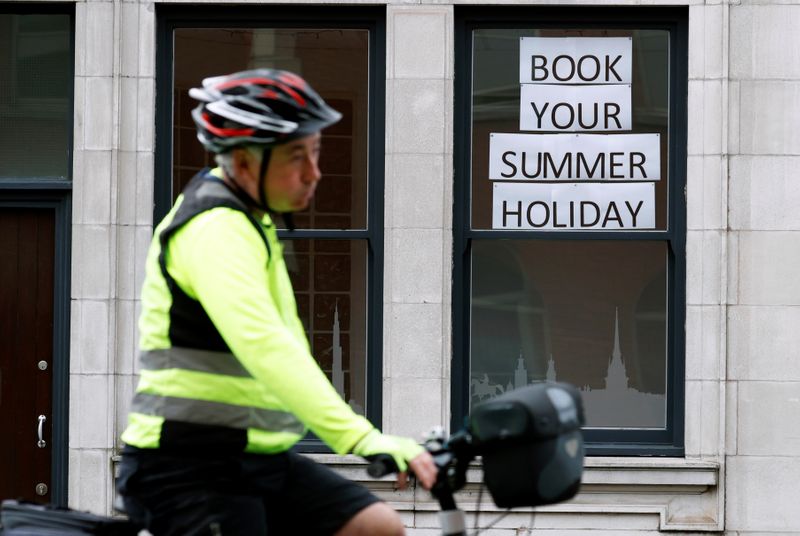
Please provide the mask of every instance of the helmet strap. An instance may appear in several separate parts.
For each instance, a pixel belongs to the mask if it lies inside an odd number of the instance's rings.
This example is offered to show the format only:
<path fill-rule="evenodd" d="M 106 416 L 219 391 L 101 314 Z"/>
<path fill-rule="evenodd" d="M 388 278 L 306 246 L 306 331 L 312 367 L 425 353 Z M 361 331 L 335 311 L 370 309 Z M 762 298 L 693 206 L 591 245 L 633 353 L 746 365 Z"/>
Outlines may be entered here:
<path fill-rule="evenodd" d="M 262 208 L 269 213 L 277 213 L 270 208 L 268 204 L 266 188 L 266 176 L 267 170 L 271 156 L 271 147 L 265 145 L 262 155 L 260 170 L 259 190 L 260 194 L 260 203 Z M 288 212 L 286 213 L 280 213 L 289 231 L 294 231 L 295 227 L 292 212 Z"/>
<path fill-rule="evenodd" d="M 258 186 L 259 194 L 259 200 L 260 208 L 268 212 L 271 212 L 268 202 L 266 188 L 266 175 L 271 155 L 271 148 L 268 146 L 264 146 L 260 165 Z"/>
<path fill-rule="evenodd" d="M 285 213 L 282 213 L 282 217 L 286 226 L 289 231 L 293 231 L 295 230 L 295 226 L 294 222 L 293 213 L 289 212 Z"/>

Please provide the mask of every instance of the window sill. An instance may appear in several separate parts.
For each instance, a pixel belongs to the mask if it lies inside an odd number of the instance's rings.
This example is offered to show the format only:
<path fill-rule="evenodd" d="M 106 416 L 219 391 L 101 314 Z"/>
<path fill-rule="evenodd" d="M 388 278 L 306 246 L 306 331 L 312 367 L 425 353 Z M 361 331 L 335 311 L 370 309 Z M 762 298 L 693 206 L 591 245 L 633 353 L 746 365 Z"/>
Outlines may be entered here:
<path fill-rule="evenodd" d="M 723 530 L 723 502 L 720 487 L 720 464 L 716 462 L 678 458 L 645 458 L 591 457 L 586 459 L 582 489 L 575 498 L 565 503 L 536 508 L 535 528 L 583 529 L 613 529 L 705 532 Z M 425 490 L 413 488 L 401 491 L 394 489 L 393 478 L 371 479 L 366 474 L 366 463 L 357 457 L 328 454 L 311 454 L 311 458 L 331 467 L 349 479 L 362 483 L 398 510 L 408 525 L 420 528 L 437 527 L 436 513 L 439 506 Z M 479 486 L 481 479 L 480 463 L 475 462 L 467 474 L 468 485 L 456 497 L 459 507 L 469 513 L 476 512 Z M 530 524 L 532 508 L 521 508 L 505 518 L 497 527 L 518 527 Z M 502 510 L 494 506 L 485 489 L 479 509 L 487 524 Z"/>

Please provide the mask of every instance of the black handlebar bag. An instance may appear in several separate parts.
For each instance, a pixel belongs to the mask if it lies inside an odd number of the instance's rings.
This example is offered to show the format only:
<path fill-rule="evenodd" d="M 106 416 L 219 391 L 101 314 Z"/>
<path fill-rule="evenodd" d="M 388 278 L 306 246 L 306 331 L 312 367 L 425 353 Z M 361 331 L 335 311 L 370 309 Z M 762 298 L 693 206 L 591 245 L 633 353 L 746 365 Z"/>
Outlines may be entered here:
<path fill-rule="evenodd" d="M 469 416 L 469 426 L 475 451 L 482 456 L 485 482 L 497 506 L 506 508 L 543 505 L 564 501 L 574 496 L 579 490 L 583 471 L 584 445 L 581 427 L 585 422 L 583 407 L 579 391 L 572 385 L 553 382 L 541 382 L 508 392 L 475 407 Z"/>
<path fill-rule="evenodd" d="M 136 536 L 140 530 L 127 521 L 99 516 L 86 512 L 82 512 L 66 509 L 8 500 L 4 500 L 0 508 L 0 536 L 78 536 L 89 535 L 122 536 Z"/>

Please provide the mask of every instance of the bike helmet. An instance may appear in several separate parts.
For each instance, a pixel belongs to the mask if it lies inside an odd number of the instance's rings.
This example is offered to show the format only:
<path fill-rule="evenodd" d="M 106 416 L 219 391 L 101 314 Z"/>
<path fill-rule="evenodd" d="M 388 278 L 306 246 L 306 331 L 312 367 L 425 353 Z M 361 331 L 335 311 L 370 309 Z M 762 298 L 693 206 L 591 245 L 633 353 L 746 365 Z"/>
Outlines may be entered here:
<path fill-rule="evenodd" d="M 197 138 L 207 150 L 213 153 L 224 153 L 238 146 L 254 144 L 263 146 L 260 172 L 259 199 L 252 199 L 243 189 L 237 188 L 257 207 L 271 212 L 263 185 L 272 147 L 315 133 L 339 121 L 342 115 L 327 104 L 302 77 L 290 72 L 276 69 L 261 68 L 222 76 L 204 78 L 201 88 L 191 88 L 188 95 L 201 102 L 192 112 L 192 117 L 198 128 Z M 290 230 L 294 228 L 291 214 L 285 214 L 284 219 Z"/>
<path fill-rule="evenodd" d="M 237 146 L 248 144 L 259 144 L 269 148 L 319 131 L 341 120 L 341 114 L 326 104 L 304 79 L 291 72 L 274 69 L 261 68 L 227 75 L 207 78 L 202 81 L 202 88 L 190 88 L 189 95 L 201 103 L 191 112 L 198 129 L 198 139 L 209 152 L 223 153 Z"/>

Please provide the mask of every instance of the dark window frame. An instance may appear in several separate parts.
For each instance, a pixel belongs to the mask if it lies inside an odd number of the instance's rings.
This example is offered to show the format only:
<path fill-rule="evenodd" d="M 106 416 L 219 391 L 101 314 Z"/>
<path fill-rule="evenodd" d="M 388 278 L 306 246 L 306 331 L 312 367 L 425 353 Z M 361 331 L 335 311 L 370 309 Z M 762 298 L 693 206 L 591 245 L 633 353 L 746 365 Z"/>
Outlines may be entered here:
<path fill-rule="evenodd" d="M 157 28 L 156 88 L 156 130 L 154 204 L 154 222 L 160 221 L 172 206 L 172 135 L 173 113 L 172 107 L 174 30 L 189 28 L 320 28 L 363 29 L 369 31 L 369 74 L 367 198 L 367 224 L 365 229 L 341 230 L 311 230 L 279 231 L 280 239 L 326 239 L 365 240 L 367 244 L 367 266 L 366 417 L 379 427 L 382 419 L 382 357 L 384 213 L 383 201 L 384 185 L 385 85 L 385 8 L 381 6 L 352 7 L 288 6 L 265 5 L 261 6 L 190 6 L 161 4 L 156 6 Z M 301 441 L 299 447 L 305 452 L 330 452 L 318 439 L 312 437 Z"/>
<path fill-rule="evenodd" d="M 68 117 L 74 128 L 74 89 L 75 71 L 74 65 L 75 51 L 75 10 L 73 5 L 60 4 L 0 3 L 0 13 L 15 15 L 65 15 L 69 17 L 70 27 L 69 49 L 72 60 L 71 73 L 73 83 L 70 87 L 67 95 Z M 13 177 L 0 178 L 0 191 L 32 190 L 51 191 L 70 191 L 72 187 L 74 132 L 73 128 L 69 128 L 67 134 L 66 176 L 21 177 L 17 178 Z"/>
<path fill-rule="evenodd" d="M 66 507 L 68 503 L 69 463 L 69 423 L 70 323 L 72 208 L 74 128 L 74 82 L 67 93 L 68 117 L 70 121 L 67 138 L 67 177 L 40 177 L 8 178 L 0 180 L 0 208 L 42 208 L 54 210 L 55 221 L 54 290 L 53 317 L 52 396 L 52 443 L 50 502 L 53 506 Z M 69 48 L 71 80 L 75 81 L 75 8 L 73 4 L 0 3 L 0 13 L 17 15 L 68 15 L 70 30 Z"/>
<path fill-rule="evenodd" d="M 629 240 L 665 242 L 668 250 L 667 419 L 665 430 L 629 430 L 586 429 L 587 453 L 591 455 L 656 455 L 680 457 L 684 455 L 685 389 L 686 221 L 686 202 L 688 55 L 688 7 L 496 7 L 489 8 L 468 6 L 455 9 L 455 37 L 454 190 L 453 227 L 454 233 L 453 304 L 453 349 L 451 403 L 451 428 L 461 428 L 469 407 L 470 244 L 473 239 L 546 240 Z M 538 28 L 660 29 L 670 32 L 670 52 L 668 170 L 668 227 L 666 231 L 586 232 L 471 230 L 471 170 L 472 30 L 488 28 L 508 29 L 526 27 Z"/>

